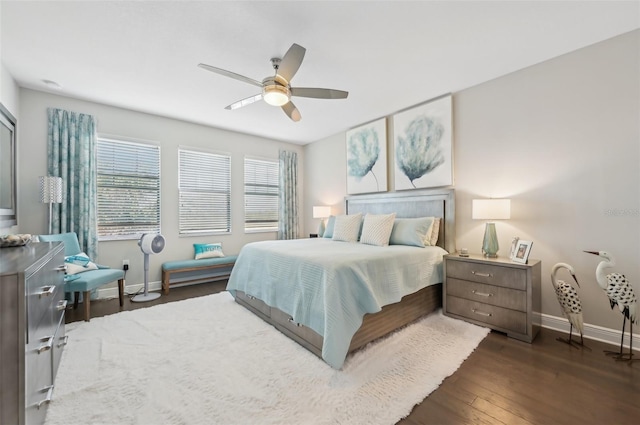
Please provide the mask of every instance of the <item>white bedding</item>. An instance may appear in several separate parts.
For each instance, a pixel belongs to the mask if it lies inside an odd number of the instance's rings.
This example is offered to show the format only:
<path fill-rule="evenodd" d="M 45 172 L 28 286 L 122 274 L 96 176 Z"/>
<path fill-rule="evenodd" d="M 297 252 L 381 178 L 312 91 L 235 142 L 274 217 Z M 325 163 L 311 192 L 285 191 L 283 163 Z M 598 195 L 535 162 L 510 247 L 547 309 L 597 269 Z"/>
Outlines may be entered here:
<path fill-rule="evenodd" d="M 227 289 L 235 296 L 235 290 L 240 290 L 292 316 L 293 320 L 310 328 L 324 337 L 322 352 L 323 359 L 334 368 L 340 368 L 346 356 L 351 339 L 362 323 L 365 313 L 377 313 L 384 305 L 396 303 L 404 296 L 415 292 L 429 285 L 442 282 L 442 257 L 448 252 L 438 247 L 428 247 L 422 248 L 399 245 L 383 247 L 315 238 L 284 241 L 267 241 L 248 244 L 241 250 L 230 277 Z"/>

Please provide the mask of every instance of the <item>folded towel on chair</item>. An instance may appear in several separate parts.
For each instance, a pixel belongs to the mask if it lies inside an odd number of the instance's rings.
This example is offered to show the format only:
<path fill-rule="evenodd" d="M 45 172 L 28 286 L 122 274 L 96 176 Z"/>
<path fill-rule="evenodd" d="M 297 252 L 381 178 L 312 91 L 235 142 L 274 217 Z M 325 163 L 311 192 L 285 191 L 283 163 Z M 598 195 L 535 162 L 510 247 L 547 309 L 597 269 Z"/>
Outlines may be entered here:
<path fill-rule="evenodd" d="M 95 270 L 99 268 L 84 252 L 79 254 L 65 257 L 66 273 L 68 275 L 75 275 L 75 274 L 91 270 Z"/>

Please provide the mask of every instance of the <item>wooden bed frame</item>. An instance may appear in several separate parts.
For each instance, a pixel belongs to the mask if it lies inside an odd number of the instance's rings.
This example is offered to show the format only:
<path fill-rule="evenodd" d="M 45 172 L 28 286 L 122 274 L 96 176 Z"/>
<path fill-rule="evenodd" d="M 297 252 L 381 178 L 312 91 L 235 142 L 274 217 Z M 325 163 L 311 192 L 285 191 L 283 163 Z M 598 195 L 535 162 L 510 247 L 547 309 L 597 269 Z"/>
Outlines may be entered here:
<path fill-rule="evenodd" d="M 345 198 L 347 214 L 361 213 L 382 214 L 396 212 L 398 218 L 409 218 L 433 216 L 442 218 L 437 245 L 450 252 L 455 252 L 455 198 L 453 189 L 443 189 L 439 190 L 417 190 L 413 191 L 351 196 Z M 436 310 L 442 306 L 442 283 L 426 287 L 402 298 L 400 302 L 384 306 L 379 313 L 365 315 L 361 326 L 352 339 L 349 349 L 349 354 L 372 341 L 388 334 Z M 312 352 L 321 358 L 323 338 L 313 330 L 297 323 L 287 314 L 276 308 L 270 307 L 260 300 L 246 294 L 241 291 L 236 291 L 236 301 Z"/>

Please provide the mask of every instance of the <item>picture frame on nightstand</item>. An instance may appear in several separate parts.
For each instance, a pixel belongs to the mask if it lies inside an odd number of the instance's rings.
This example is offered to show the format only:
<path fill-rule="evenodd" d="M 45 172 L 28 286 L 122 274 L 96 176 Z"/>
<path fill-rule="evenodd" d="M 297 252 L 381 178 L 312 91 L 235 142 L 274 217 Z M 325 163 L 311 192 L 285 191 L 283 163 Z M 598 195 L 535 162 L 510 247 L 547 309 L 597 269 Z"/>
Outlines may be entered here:
<path fill-rule="evenodd" d="M 519 263 L 527 264 L 529 256 L 532 247 L 533 241 L 518 240 L 516 246 L 512 259 L 512 261 Z"/>

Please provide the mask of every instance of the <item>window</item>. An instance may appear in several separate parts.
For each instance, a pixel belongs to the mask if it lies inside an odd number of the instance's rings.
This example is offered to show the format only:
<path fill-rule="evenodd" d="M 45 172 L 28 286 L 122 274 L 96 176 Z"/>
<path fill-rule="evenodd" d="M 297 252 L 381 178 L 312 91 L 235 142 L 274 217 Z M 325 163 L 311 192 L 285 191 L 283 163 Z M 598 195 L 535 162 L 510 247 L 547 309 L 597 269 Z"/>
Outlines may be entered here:
<path fill-rule="evenodd" d="M 97 147 L 97 170 L 98 226 L 98 235 L 100 240 L 119 239 L 138 239 L 142 233 L 160 233 L 160 147 L 154 145 L 102 138 L 98 138 Z"/>
<path fill-rule="evenodd" d="M 179 152 L 179 232 L 183 235 L 197 235 L 211 233 L 229 233 L 231 229 L 230 199 L 231 195 L 230 172 L 230 156 L 202 151 L 189 150 L 181 148 Z"/>
<path fill-rule="evenodd" d="M 244 165 L 245 209 L 245 232 L 262 231 L 278 231 L 279 187 L 279 166 L 277 161 L 245 158 Z"/>

